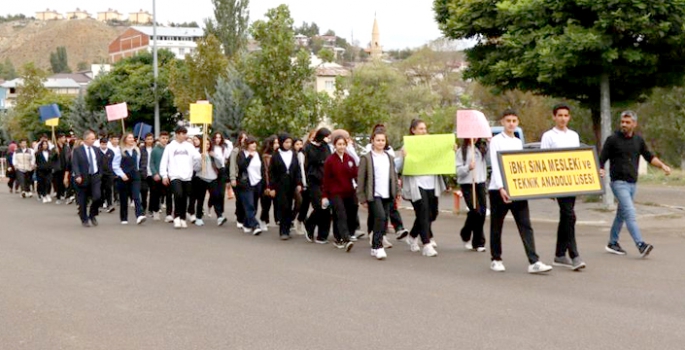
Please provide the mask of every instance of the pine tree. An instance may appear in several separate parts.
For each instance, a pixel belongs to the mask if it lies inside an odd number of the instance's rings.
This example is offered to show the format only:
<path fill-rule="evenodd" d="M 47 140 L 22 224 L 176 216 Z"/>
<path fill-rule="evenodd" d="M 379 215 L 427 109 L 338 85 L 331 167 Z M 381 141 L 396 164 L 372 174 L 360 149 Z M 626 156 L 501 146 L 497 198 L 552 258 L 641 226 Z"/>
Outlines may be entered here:
<path fill-rule="evenodd" d="M 247 41 L 247 34 L 249 23 L 249 0 L 212 0 L 214 11 L 214 19 L 209 19 L 205 21 L 205 33 L 212 34 L 218 38 L 222 45 L 224 50 L 224 54 L 228 57 L 232 57 L 243 49 Z"/>
<path fill-rule="evenodd" d="M 216 86 L 216 91 L 210 100 L 214 107 L 213 130 L 221 133 L 232 139 L 236 137 L 243 127 L 243 120 L 246 114 L 247 109 L 252 98 L 253 92 L 245 81 L 243 76 L 232 66 L 228 66 L 226 77 L 219 76 Z"/>
<path fill-rule="evenodd" d="M 50 55 L 50 62 L 53 73 L 57 74 L 58 73 L 71 73 L 71 70 L 68 65 L 68 59 L 66 50 L 67 49 L 63 46 L 56 48 L 56 52 L 52 52 Z"/>
<path fill-rule="evenodd" d="M 102 131 L 108 134 L 108 124 L 105 112 L 103 111 L 98 111 L 94 112 L 88 109 L 87 104 L 83 95 L 80 95 L 74 102 L 66 115 L 66 119 L 71 128 L 77 135 L 81 135 L 88 130 L 92 130 L 97 132 Z"/>

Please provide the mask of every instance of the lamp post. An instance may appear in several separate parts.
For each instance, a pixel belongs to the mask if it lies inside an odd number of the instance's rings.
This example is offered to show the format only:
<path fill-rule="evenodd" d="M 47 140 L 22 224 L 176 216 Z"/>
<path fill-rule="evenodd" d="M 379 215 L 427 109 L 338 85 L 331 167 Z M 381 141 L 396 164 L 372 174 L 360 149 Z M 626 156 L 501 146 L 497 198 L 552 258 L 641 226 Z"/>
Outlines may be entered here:
<path fill-rule="evenodd" d="M 156 7 L 156 0 L 152 0 L 153 8 L 152 10 L 153 14 L 153 70 L 154 82 L 153 84 L 155 105 L 154 108 L 154 128 L 155 138 L 159 137 L 161 125 L 160 121 L 159 100 L 157 91 L 158 69 L 157 35 Z"/>

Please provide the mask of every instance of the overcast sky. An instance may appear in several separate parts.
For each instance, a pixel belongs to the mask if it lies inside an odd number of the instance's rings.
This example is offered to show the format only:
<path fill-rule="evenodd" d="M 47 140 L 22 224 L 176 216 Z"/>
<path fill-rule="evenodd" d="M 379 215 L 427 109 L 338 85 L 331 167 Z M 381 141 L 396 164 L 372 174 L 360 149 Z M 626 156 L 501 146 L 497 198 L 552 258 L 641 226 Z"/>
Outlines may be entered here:
<path fill-rule="evenodd" d="M 317 23 L 322 32 L 332 28 L 337 35 L 346 38 L 349 42 L 353 34 L 355 40 L 362 46 L 366 46 L 370 40 L 374 16 L 374 12 L 378 19 L 382 45 L 386 49 L 395 49 L 420 46 L 441 36 L 434 19 L 431 1 L 410 1 L 404 2 L 388 0 L 320 0 L 316 1 L 306 0 L 251 0 L 250 5 L 250 20 L 262 19 L 267 9 L 275 7 L 284 2 L 288 4 L 295 22 L 298 26 L 304 21 Z M 152 12 L 152 0 L 119 0 L 115 1 L 89 0 L 40 0 L 20 1 L 2 0 L 1 12 L 13 14 L 22 13 L 28 16 L 35 16 L 35 12 L 49 8 L 64 14 L 77 8 L 84 9 L 93 15 L 110 7 L 124 14 L 142 9 Z M 159 23 L 194 21 L 201 23 L 203 19 L 213 16 L 211 0 L 157 0 L 157 14 Z"/>

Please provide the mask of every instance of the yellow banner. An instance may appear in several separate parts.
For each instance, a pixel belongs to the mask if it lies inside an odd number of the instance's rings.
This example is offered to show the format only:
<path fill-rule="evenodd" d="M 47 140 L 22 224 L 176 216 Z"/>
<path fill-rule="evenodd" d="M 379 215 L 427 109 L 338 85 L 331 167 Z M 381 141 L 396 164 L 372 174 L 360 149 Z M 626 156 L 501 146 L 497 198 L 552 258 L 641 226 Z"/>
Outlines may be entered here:
<path fill-rule="evenodd" d="M 455 142 L 455 138 L 454 134 L 433 134 L 429 135 L 404 136 L 404 149 L 408 152 L 404 162 L 403 175 L 437 175 L 456 174 L 455 155 L 454 146 Z"/>
<path fill-rule="evenodd" d="M 190 123 L 195 124 L 212 124 L 213 114 L 213 105 L 206 103 L 195 103 L 190 105 Z"/>
<path fill-rule="evenodd" d="M 56 127 L 59 125 L 59 118 L 52 118 L 54 119 L 49 119 L 45 121 L 45 125 L 47 126 Z"/>
<path fill-rule="evenodd" d="M 565 197 L 586 194 L 603 194 L 603 185 L 599 175 L 597 154 L 595 148 L 574 148 L 572 149 L 558 149 L 503 152 L 498 154 L 500 168 L 502 173 L 505 188 L 512 199 L 517 200 L 537 198 Z"/>

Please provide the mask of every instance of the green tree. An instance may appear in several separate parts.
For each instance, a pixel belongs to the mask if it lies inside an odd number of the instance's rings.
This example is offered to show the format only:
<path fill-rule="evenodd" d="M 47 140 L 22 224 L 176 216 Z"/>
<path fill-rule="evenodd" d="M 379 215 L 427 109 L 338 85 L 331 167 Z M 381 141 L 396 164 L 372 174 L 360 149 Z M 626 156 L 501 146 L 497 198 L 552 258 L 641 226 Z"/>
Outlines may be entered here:
<path fill-rule="evenodd" d="M 335 54 L 333 50 L 329 48 L 325 48 L 319 51 L 317 56 L 324 62 L 333 62 L 335 59 Z"/>
<path fill-rule="evenodd" d="M 185 60 L 171 67 L 169 88 L 174 95 L 174 104 L 178 110 L 183 113 L 187 112 L 191 103 L 195 103 L 198 100 L 208 100 L 215 92 L 217 79 L 217 75 L 225 74 L 228 60 L 221 52 L 221 43 L 214 35 L 210 34 L 205 38 L 198 42 L 197 49 L 191 54 L 186 55 Z"/>
<path fill-rule="evenodd" d="M 89 111 L 103 111 L 106 105 L 127 102 L 130 116 L 126 119 L 126 125 L 132 127 L 138 121 L 153 125 L 155 97 L 153 86 L 154 77 L 152 64 L 153 60 L 151 53 L 145 52 L 117 62 L 109 73 L 98 76 L 88 87 L 88 93 L 85 98 Z M 168 87 L 170 67 L 176 63 L 175 55 L 167 50 L 158 51 L 159 72 L 157 90 L 163 126 L 171 127 L 176 110 L 173 105 L 173 95 Z"/>
<path fill-rule="evenodd" d="M 300 134 L 319 123 L 321 115 L 319 111 L 320 95 L 314 92 L 311 83 L 313 76 L 313 70 L 310 66 L 310 54 L 305 50 L 296 51 L 296 44 L 294 39 L 293 22 L 287 5 L 281 5 L 276 8 L 268 10 L 266 14 L 267 21 L 259 20 L 254 23 L 251 29 L 252 36 L 261 44 L 261 50 L 251 54 L 246 63 L 246 80 L 254 92 L 253 104 L 245 121 L 248 129 L 258 136 L 265 136 L 282 131 Z"/>
<path fill-rule="evenodd" d="M 89 109 L 84 95 L 80 95 L 74 102 L 65 114 L 65 121 L 76 134 L 77 135 L 83 135 L 84 131 L 91 130 L 98 132 L 102 131 L 108 134 L 115 131 L 119 131 L 118 125 L 109 125 L 104 110 L 100 109 L 95 111 Z"/>
<path fill-rule="evenodd" d="M 9 59 L 6 59 L 4 63 L 0 63 L 0 79 L 7 80 L 12 80 L 16 78 L 17 78 L 17 73 L 13 64 L 12 63 Z"/>
<path fill-rule="evenodd" d="M 65 46 L 61 46 L 56 49 L 56 51 L 50 54 L 50 61 L 52 72 L 56 74 L 59 73 L 71 73 L 71 69 L 69 67 L 68 62 L 68 58 Z"/>
<path fill-rule="evenodd" d="M 645 140 L 653 151 L 659 152 L 659 157 L 663 158 L 669 164 L 679 164 L 681 169 L 685 169 L 685 105 L 682 100 L 682 97 L 685 92 L 685 88 L 681 87 L 673 88 L 659 88 L 655 89 L 646 101 L 637 106 L 636 111 L 639 116 L 639 123 L 640 127 L 644 133 Z"/>
<path fill-rule="evenodd" d="M 544 95 L 574 99 L 591 110 L 598 143 L 611 132 L 609 104 L 630 102 L 640 98 L 654 87 L 663 87 L 681 83 L 685 74 L 685 46 L 681 45 L 685 38 L 685 0 L 634 1 L 592 0 L 519 0 L 434 0 L 436 19 L 444 35 L 453 39 L 478 39 L 478 45 L 466 51 L 470 64 L 465 78 L 473 78 L 486 85 L 505 90 L 518 89 Z M 599 138 L 600 120 L 603 136 Z"/>
<path fill-rule="evenodd" d="M 89 70 L 90 66 L 88 63 L 89 62 L 82 61 L 77 64 L 77 71 L 81 72 Z"/>
<path fill-rule="evenodd" d="M 294 29 L 296 34 L 299 34 L 304 35 L 310 38 L 319 35 L 319 29 L 318 25 L 314 22 L 313 21 L 310 25 L 308 22 L 303 22 L 301 26 Z"/>
<path fill-rule="evenodd" d="M 212 127 L 214 131 L 220 132 L 231 139 L 236 138 L 238 134 L 243 128 L 243 121 L 247 113 L 253 95 L 252 91 L 245 81 L 243 76 L 233 65 L 229 66 L 225 75 L 219 76 L 216 85 L 216 90 L 210 100 L 214 107 L 213 123 Z"/>
<path fill-rule="evenodd" d="M 224 52 L 227 57 L 232 57 L 246 46 L 247 39 L 247 35 L 249 23 L 249 0 L 212 0 L 214 11 L 214 19 L 207 19 L 205 22 L 205 33 L 214 35 L 222 43 Z"/>

